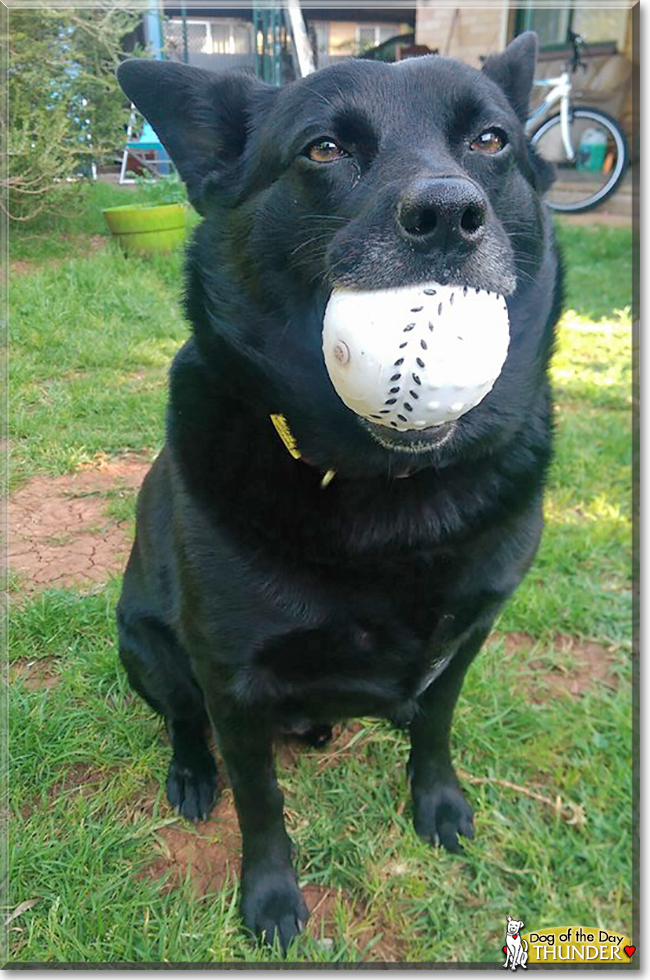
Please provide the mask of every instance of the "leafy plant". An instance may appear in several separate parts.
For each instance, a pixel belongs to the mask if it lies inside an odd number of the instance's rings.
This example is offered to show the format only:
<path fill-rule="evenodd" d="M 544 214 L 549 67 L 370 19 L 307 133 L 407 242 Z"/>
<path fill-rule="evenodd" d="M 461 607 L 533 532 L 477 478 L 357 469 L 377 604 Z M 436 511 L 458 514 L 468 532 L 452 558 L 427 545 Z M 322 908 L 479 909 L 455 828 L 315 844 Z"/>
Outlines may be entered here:
<path fill-rule="evenodd" d="M 157 178 L 136 176 L 136 183 L 140 192 L 138 204 L 153 206 L 166 204 L 187 203 L 187 196 L 184 183 L 176 173 Z"/>
<path fill-rule="evenodd" d="M 90 174 L 92 165 L 112 156 L 123 136 L 128 117 L 128 108 L 115 77 L 115 70 L 120 60 L 123 40 L 136 26 L 140 15 L 124 8 L 119 0 L 102 0 L 90 9 L 43 7 L 29 9 L 12 6 L 4 20 L 2 42 L 6 50 L 9 118 L 0 119 L 7 150 L 6 166 L 1 181 L 7 195 L 2 195 L 2 206 L 12 219 L 26 221 L 47 210 L 52 211 L 73 197 L 71 179 Z"/>

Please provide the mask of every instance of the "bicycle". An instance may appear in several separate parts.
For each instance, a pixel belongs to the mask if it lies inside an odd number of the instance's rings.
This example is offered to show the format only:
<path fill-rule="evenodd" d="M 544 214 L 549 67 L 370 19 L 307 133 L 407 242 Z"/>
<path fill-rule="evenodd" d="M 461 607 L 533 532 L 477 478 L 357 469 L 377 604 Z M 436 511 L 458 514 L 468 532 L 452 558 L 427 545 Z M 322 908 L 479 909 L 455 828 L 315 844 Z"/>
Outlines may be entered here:
<path fill-rule="evenodd" d="M 572 83 L 571 76 L 586 65 L 580 58 L 585 37 L 568 30 L 567 41 L 574 47 L 571 61 L 566 63 L 560 77 L 537 79 L 534 85 L 552 89 L 528 118 L 526 130 L 537 153 L 556 167 L 557 179 L 546 195 L 546 203 L 551 209 L 559 212 L 578 213 L 589 211 L 610 197 L 620 185 L 627 169 L 629 157 L 626 137 L 616 120 L 599 109 L 573 106 L 571 102 Z M 535 129 L 535 124 L 556 102 L 560 102 L 560 111 L 548 117 Z"/>

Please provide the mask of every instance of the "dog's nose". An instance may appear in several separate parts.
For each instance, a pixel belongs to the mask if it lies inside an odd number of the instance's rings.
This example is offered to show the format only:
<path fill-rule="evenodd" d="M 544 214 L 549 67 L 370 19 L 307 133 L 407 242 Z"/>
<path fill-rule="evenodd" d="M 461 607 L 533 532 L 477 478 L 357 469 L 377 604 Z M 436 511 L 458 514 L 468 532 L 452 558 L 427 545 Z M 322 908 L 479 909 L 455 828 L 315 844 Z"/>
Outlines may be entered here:
<path fill-rule="evenodd" d="M 416 247 L 428 249 L 438 246 L 475 245 L 484 237 L 487 218 L 487 203 L 480 189 L 468 179 L 453 177 L 442 177 L 429 180 L 422 180 L 410 186 L 399 201 L 397 213 L 397 223 L 400 234 Z"/>

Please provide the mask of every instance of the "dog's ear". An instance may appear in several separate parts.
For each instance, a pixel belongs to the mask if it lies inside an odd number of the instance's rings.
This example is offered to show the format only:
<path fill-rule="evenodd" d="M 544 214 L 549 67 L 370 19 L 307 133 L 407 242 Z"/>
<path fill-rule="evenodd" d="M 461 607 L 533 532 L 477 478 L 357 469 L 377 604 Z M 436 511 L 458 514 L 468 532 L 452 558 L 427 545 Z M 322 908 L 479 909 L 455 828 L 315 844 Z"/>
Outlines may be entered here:
<path fill-rule="evenodd" d="M 243 152 L 252 118 L 261 105 L 276 94 L 279 90 L 246 73 L 216 73 L 178 63 L 139 58 L 126 61 L 119 66 L 117 76 L 122 89 L 154 128 L 187 186 L 190 200 L 200 210 L 207 178 L 230 169 Z"/>
<path fill-rule="evenodd" d="M 484 73 L 502 88 L 522 123 L 526 121 L 528 115 L 530 95 L 534 77 L 538 44 L 536 32 L 528 31 L 518 36 L 511 42 L 503 53 L 488 57 L 483 66 Z"/>

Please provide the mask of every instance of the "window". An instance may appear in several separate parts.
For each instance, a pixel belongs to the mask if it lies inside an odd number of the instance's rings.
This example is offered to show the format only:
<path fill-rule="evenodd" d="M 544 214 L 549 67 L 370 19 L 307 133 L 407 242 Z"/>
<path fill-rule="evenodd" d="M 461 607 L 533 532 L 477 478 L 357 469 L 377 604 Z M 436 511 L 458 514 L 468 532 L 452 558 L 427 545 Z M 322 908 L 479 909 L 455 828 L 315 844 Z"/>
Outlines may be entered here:
<path fill-rule="evenodd" d="M 572 30 L 584 35 L 587 43 L 614 41 L 619 52 L 624 50 L 627 23 L 629 11 L 624 9 L 612 9 L 584 8 L 580 7 L 575 9 L 572 20 Z"/>
<path fill-rule="evenodd" d="M 362 52 L 380 43 L 377 39 L 379 30 L 376 26 L 360 25 L 356 29 L 356 35 L 357 51 Z"/>
<path fill-rule="evenodd" d="M 574 0 L 574 4 L 559 8 L 552 8 L 537 6 L 530 4 L 517 10 L 516 33 L 534 29 L 538 34 L 541 48 L 548 48 L 564 46 L 568 29 L 584 35 L 587 45 L 607 42 L 616 44 L 617 50 L 623 50 L 627 22 L 628 10 L 624 9 L 578 6 Z"/>
<path fill-rule="evenodd" d="M 314 21 L 312 23 L 316 36 L 318 53 L 322 55 L 335 56 L 356 56 L 380 44 L 394 36 L 409 31 L 409 26 L 398 23 L 378 23 L 362 24 L 338 21 L 324 22 Z"/>
<path fill-rule="evenodd" d="M 202 52 L 209 50 L 209 23 L 206 21 L 188 20 L 186 22 L 188 52 Z M 181 19 L 172 18 L 165 21 L 164 26 L 165 43 L 173 57 L 182 56 L 184 48 L 184 40 L 183 23 Z"/>
<path fill-rule="evenodd" d="M 187 35 L 187 44 L 189 53 L 210 54 L 249 54 L 252 50 L 252 30 L 247 22 L 216 18 L 201 20 L 189 17 L 186 21 Z M 165 41 L 171 57 L 183 59 L 184 51 L 183 18 L 170 18 L 165 21 Z"/>
<path fill-rule="evenodd" d="M 213 20 L 211 24 L 212 44 L 212 53 L 227 54 L 247 54 L 252 50 L 251 39 L 251 31 L 248 24 L 234 21 L 223 21 Z"/>

